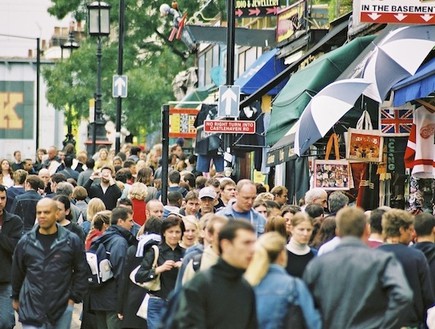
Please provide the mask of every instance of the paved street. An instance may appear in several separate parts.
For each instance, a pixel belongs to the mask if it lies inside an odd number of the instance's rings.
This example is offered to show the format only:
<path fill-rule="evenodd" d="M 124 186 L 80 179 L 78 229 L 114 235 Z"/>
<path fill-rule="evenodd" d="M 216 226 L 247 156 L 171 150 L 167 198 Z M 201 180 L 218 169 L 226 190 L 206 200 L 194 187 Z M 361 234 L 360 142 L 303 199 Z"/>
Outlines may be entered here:
<path fill-rule="evenodd" d="M 82 307 L 82 304 L 76 304 L 75 307 L 74 311 L 71 325 L 71 329 L 79 329 L 80 327 L 81 322 L 80 321 L 80 315 Z M 18 322 L 18 317 L 16 313 L 17 322 L 16 320 L 16 322 L 17 324 L 15 328 L 20 329 L 22 329 L 22 326 L 20 322 Z"/>

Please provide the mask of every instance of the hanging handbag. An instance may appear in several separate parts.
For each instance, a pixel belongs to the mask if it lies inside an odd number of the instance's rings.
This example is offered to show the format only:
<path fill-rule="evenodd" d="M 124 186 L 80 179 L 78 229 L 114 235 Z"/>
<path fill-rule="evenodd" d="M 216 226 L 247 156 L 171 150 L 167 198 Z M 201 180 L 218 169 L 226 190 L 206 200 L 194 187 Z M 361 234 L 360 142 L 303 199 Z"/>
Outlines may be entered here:
<path fill-rule="evenodd" d="M 365 110 L 357 123 L 356 129 L 352 128 L 348 128 L 348 139 L 347 154 L 346 158 L 349 160 L 364 162 L 382 162 L 383 139 L 379 130 L 374 130 L 368 111 Z"/>
<path fill-rule="evenodd" d="M 139 266 L 134 269 L 130 274 L 129 276 L 131 281 L 137 285 L 141 287 L 150 291 L 157 291 L 161 289 L 161 287 L 160 274 L 156 275 L 156 276 L 153 280 L 141 283 L 137 282 L 136 282 L 135 278 L 136 274 L 141 266 L 140 264 Z M 154 260 L 152 265 L 152 269 L 156 269 L 157 267 L 157 263 L 159 255 L 159 250 L 158 246 L 154 245 L 153 244 L 152 248 L 154 251 Z"/>
<path fill-rule="evenodd" d="M 327 144 L 325 156 L 325 160 L 314 160 L 314 187 L 318 187 L 327 190 L 349 190 L 353 183 L 348 160 L 344 159 L 340 159 L 339 150 L 338 135 L 334 132 L 330 137 Z M 335 156 L 336 160 L 329 160 L 330 153 L 333 147 L 334 147 Z"/>

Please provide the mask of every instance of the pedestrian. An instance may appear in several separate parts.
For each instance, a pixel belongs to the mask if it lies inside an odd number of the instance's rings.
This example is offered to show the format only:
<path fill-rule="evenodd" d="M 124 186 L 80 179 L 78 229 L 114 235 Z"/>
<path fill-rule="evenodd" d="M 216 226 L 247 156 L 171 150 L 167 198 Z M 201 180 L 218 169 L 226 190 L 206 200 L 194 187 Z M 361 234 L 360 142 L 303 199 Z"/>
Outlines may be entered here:
<path fill-rule="evenodd" d="M 145 254 L 148 252 L 152 245 L 158 245 L 161 241 L 160 231 L 161 233 L 162 219 L 155 217 L 150 217 L 142 227 L 137 238 L 139 241 L 137 246 L 133 245 L 128 248 L 126 258 L 120 294 L 122 306 L 121 314 L 123 319 L 121 324 L 122 328 L 131 329 L 135 328 L 139 329 L 143 329 L 147 328 L 147 321 L 136 314 L 147 292 L 147 290 L 133 283 L 129 278 L 130 274 L 136 267 L 141 265 Z"/>
<path fill-rule="evenodd" d="M 86 218 L 87 220 L 82 223 L 81 226 L 86 236 L 87 236 L 90 231 L 92 227 L 92 225 L 91 224 L 95 214 L 101 211 L 107 210 L 106 209 L 104 203 L 98 198 L 94 198 L 89 201 L 87 209 Z"/>
<path fill-rule="evenodd" d="M 88 270 L 83 245 L 77 236 L 56 223 L 58 208 L 56 202 L 48 198 L 44 198 L 37 202 L 36 211 L 38 224 L 29 232 L 22 237 L 18 243 L 14 253 L 12 269 L 12 291 L 13 307 L 17 312 L 24 329 L 43 328 L 70 329 L 74 303 L 80 303 L 87 288 L 87 276 Z"/>
<path fill-rule="evenodd" d="M 198 216 L 199 218 L 203 216 L 208 213 L 214 213 L 215 211 L 214 205 L 217 199 L 217 195 L 213 187 L 212 186 L 208 186 L 203 188 L 199 191 L 199 209 Z"/>
<path fill-rule="evenodd" d="M 377 248 L 394 254 L 402 266 L 409 284 L 413 292 L 413 304 L 401 316 L 403 326 L 416 327 L 423 326 L 426 322 L 427 310 L 435 305 L 435 299 L 434 297 L 429 267 L 425 256 L 422 251 L 408 246 L 412 240 L 414 233 L 414 218 L 409 212 L 399 209 L 392 209 L 383 214 L 382 219 L 382 226 L 385 243 Z"/>
<path fill-rule="evenodd" d="M 157 291 L 149 291 L 149 297 L 147 319 L 148 329 L 157 329 L 160 320 L 162 309 L 167 303 L 168 296 L 175 287 L 178 271 L 181 266 L 181 261 L 183 257 L 185 249 L 180 246 L 179 242 L 182 238 L 185 229 L 183 221 L 178 216 L 170 215 L 162 221 L 161 232 L 161 242 L 158 247 L 159 253 L 157 261 L 157 267 L 153 268 L 155 253 L 154 249 L 150 249 L 145 255 L 140 268 L 135 275 L 136 282 L 141 283 L 154 280 L 157 275 L 160 275 L 161 289 Z"/>
<path fill-rule="evenodd" d="M 163 219 L 164 207 L 162 202 L 156 199 L 153 199 L 147 202 L 146 210 L 147 218 L 151 217 L 153 216 L 158 218 Z"/>
<path fill-rule="evenodd" d="M 86 236 L 85 243 L 85 249 L 86 251 L 90 250 L 91 244 L 103 234 L 111 224 L 111 211 L 107 210 L 103 210 L 96 213 L 93 217 L 91 221 L 92 224 L 90 230 Z"/>
<path fill-rule="evenodd" d="M 138 243 L 136 239 L 130 232 L 131 227 L 133 226 L 132 211 L 126 208 L 116 208 L 112 210 L 111 219 L 111 226 L 104 232 L 102 236 L 95 240 L 92 244 L 104 244 L 106 250 L 110 255 L 111 270 L 113 274 L 113 278 L 108 280 L 101 286 L 90 289 L 90 310 L 95 312 L 97 327 L 99 329 L 105 328 L 116 329 L 121 328 L 121 323 L 122 317 L 117 316 L 122 312 L 122 304 L 118 296 L 118 288 L 121 284 L 122 277 L 126 254 L 129 246 Z"/>
<path fill-rule="evenodd" d="M 267 329 L 274 329 L 287 328 L 296 329 L 300 328 L 317 329 L 321 329 L 321 320 L 319 312 L 315 309 L 312 297 L 308 289 L 305 284 L 301 279 L 293 277 L 287 274 L 284 268 L 287 264 L 286 240 L 279 232 L 269 232 L 259 237 L 256 243 L 256 249 L 252 260 L 245 274 L 245 278 L 254 288 L 256 299 L 256 304 L 257 316 L 260 328 Z"/>
<path fill-rule="evenodd" d="M 185 229 L 183 236 L 180 242 L 180 246 L 185 249 L 192 247 L 198 243 L 199 235 L 199 223 L 196 217 L 194 216 L 184 216 L 182 219 L 184 223 Z"/>
<path fill-rule="evenodd" d="M 83 229 L 77 224 L 71 221 L 72 220 L 71 209 L 71 205 L 70 201 L 68 197 L 64 195 L 57 195 L 52 198 L 56 202 L 58 207 L 57 218 L 57 223 L 61 225 L 63 228 L 67 229 L 78 236 L 84 245 L 85 241 L 85 235 Z"/>
<path fill-rule="evenodd" d="M 368 245 L 372 248 L 376 248 L 383 244 L 384 240 L 382 234 L 382 217 L 386 210 L 379 208 L 370 211 L 369 219 L 370 229 L 371 232 L 370 235 L 368 239 Z"/>
<path fill-rule="evenodd" d="M 12 170 L 15 171 L 19 169 L 24 169 L 23 164 L 22 158 L 21 151 L 17 150 L 13 152 L 14 160 L 14 161 L 11 166 Z"/>
<path fill-rule="evenodd" d="M 174 319 L 179 328 L 200 329 L 229 329 L 256 329 L 258 326 L 256 317 L 255 298 L 254 292 L 248 282 L 242 277 L 253 256 L 256 237 L 256 230 L 249 222 L 241 220 L 231 220 L 224 225 L 219 233 L 219 245 L 220 257 L 215 265 L 204 271 L 200 271 L 188 282 L 183 287 L 179 296 L 179 306 Z"/>
<path fill-rule="evenodd" d="M 304 212 L 298 212 L 291 218 L 291 238 L 287 245 L 287 250 L 288 262 L 286 268 L 287 273 L 293 276 L 301 278 L 308 263 L 317 256 L 317 250 L 308 246 L 313 230 L 313 219 Z"/>
<path fill-rule="evenodd" d="M 141 226 L 145 224 L 146 218 L 146 206 L 145 199 L 147 195 L 147 189 L 146 185 L 142 183 L 136 182 L 131 185 L 128 196 L 132 203 L 133 211 L 133 218 L 134 222 Z"/>
<path fill-rule="evenodd" d="M 104 203 L 107 210 L 111 210 L 115 208 L 118 200 L 121 196 L 122 193 L 112 176 L 113 172 L 112 168 L 108 166 L 101 167 L 101 173 L 97 172 L 93 173 L 85 184 L 84 186 L 88 192 L 88 194 L 91 199 L 96 197 L 101 199 Z M 94 184 L 94 180 L 97 178 L 100 178 L 100 182 Z"/>
<path fill-rule="evenodd" d="M 288 190 L 285 186 L 279 185 L 280 186 L 276 186 L 270 191 L 274 196 L 274 201 L 279 204 L 280 208 L 286 205 L 288 200 Z"/>
<path fill-rule="evenodd" d="M 13 175 L 13 171 L 9 162 L 7 159 L 4 159 L 0 161 L 0 184 L 8 188 L 14 185 Z"/>
<path fill-rule="evenodd" d="M 36 206 L 39 200 L 42 198 L 38 191 L 43 185 L 42 180 L 38 176 L 34 175 L 28 175 L 26 179 L 25 186 L 25 192 L 22 194 L 15 197 L 11 210 L 11 212 L 19 216 L 23 221 L 24 226 L 23 229 L 25 233 L 31 230 L 35 224 L 36 212 Z"/>
<path fill-rule="evenodd" d="M 185 200 L 184 198 L 185 203 L 184 207 L 180 209 L 179 213 L 183 216 L 193 216 L 199 219 L 199 208 L 200 210 L 199 196 L 198 192 L 194 190 L 190 190 L 186 195 Z"/>
<path fill-rule="evenodd" d="M 13 186 L 8 188 L 7 199 L 6 208 L 4 208 L 8 211 L 10 211 L 12 207 L 13 203 L 14 200 L 16 196 L 24 193 L 25 191 L 25 182 L 28 174 L 25 170 L 21 169 L 19 169 L 13 173 L 14 184 Z"/>
<path fill-rule="evenodd" d="M 256 197 L 256 188 L 255 184 L 251 181 L 247 179 L 242 179 L 237 183 L 236 188 L 236 199 L 234 203 L 230 204 L 218 212 L 217 211 L 217 215 L 222 215 L 227 217 L 230 219 L 242 219 L 247 221 L 253 225 L 256 231 L 257 236 L 262 234 L 265 230 L 266 219 L 256 211 L 253 207 L 254 201 Z"/>
<path fill-rule="evenodd" d="M 369 227 L 365 214 L 360 208 L 347 207 L 340 210 L 337 214 L 337 230 L 342 239 L 336 249 L 312 260 L 305 270 L 303 278 L 313 296 L 315 302 L 321 313 L 324 329 L 375 328 L 392 329 L 401 328 L 400 316 L 412 304 L 412 293 L 401 265 L 391 253 L 386 253 L 376 249 L 370 249 L 365 242 L 369 235 Z"/>
<path fill-rule="evenodd" d="M 422 251 L 426 257 L 429 265 L 432 282 L 432 286 L 435 296 L 435 218 L 432 214 L 426 213 L 421 213 L 415 216 L 415 224 L 416 242 L 411 246 Z"/>
<path fill-rule="evenodd" d="M 23 225 L 21 218 L 6 211 L 7 196 L 8 192 L 5 186 L 0 185 L 0 265 L 1 263 L 0 272 L 0 328 L 5 329 L 12 329 L 15 325 L 15 318 L 10 297 L 12 293 L 11 278 L 12 257 L 15 248 L 22 235 Z"/>

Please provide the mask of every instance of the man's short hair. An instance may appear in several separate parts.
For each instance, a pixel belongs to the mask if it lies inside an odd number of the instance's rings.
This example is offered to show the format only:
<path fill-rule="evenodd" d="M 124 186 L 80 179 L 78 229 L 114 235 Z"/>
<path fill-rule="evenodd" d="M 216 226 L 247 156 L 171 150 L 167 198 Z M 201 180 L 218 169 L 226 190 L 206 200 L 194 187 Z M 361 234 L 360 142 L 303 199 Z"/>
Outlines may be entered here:
<path fill-rule="evenodd" d="M 30 186 L 33 190 L 38 191 L 39 188 L 44 188 L 44 183 L 41 178 L 40 178 L 36 175 L 28 175 L 26 179 L 26 181 Z"/>
<path fill-rule="evenodd" d="M 89 169 L 93 169 L 95 165 L 95 160 L 91 157 L 92 158 L 88 158 L 86 162 L 86 167 Z"/>
<path fill-rule="evenodd" d="M 211 186 L 215 188 L 220 188 L 220 181 L 216 178 L 213 177 L 213 178 L 208 179 L 205 184 L 206 188 L 208 186 Z"/>
<path fill-rule="evenodd" d="M 236 183 L 230 178 L 226 178 L 228 177 L 224 178 L 220 181 L 220 189 L 222 192 L 225 188 L 225 187 L 229 185 L 232 186 L 236 187 Z"/>
<path fill-rule="evenodd" d="M 364 212 L 361 208 L 355 207 L 346 207 L 339 210 L 336 217 L 337 228 L 339 233 L 340 237 L 351 236 L 361 238 L 366 228 L 367 221 L 366 216 Z"/>
<path fill-rule="evenodd" d="M 124 183 L 127 183 L 127 181 L 132 179 L 132 177 L 133 177 L 130 169 L 128 168 L 122 168 L 118 170 L 115 175 L 115 180 L 120 181 Z"/>
<path fill-rule="evenodd" d="M 406 211 L 401 209 L 391 209 L 383 214 L 382 219 L 382 231 L 384 236 L 388 238 L 389 237 L 396 237 L 400 236 L 400 228 L 407 229 L 414 224 L 414 219 L 412 215 Z"/>
<path fill-rule="evenodd" d="M 183 179 L 189 186 L 189 188 L 195 188 L 195 177 L 191 172 L 187 172 L 183 174 Z"/>
<path fill-rule="evenodd" d="M 435 218 L 432 214 L 426 213 L 421 213 L 417 215 L 416 214 L 414 225 L 417 236 L 428 236 L 432 234 L 433 233 L 433 229 L 435 226 Z"/>
<path fill-rule="evenodd" d="M 255 188 L 255 185 L 251 180 L 247 179 L 243 179 L 239 181 L 236 186 L 236 191 L 239 192 L 241 191 L 244 186 L 249 185 L 253 185 Z"/>
<path fill-rule="evenodd" d="M 60 173 L 54 173 L 51 177 L 51 181 L 55 183 L 66 182 L 67 180 L 66 176 L 64 174 Z"/>
<path fill-rule="evenodd" d="M 329 206 L 329 210 L 331 213 L 335 213 L 339 211 L 341 209 L 348 205 L 349 201 L 349 199 L 343 192 L 339 191 L 334 191 L 329 195 L 328 202 Z"/>
<path fill-rule="evenodd" d="M 201 189 L 205 187 L 205 182 L 206 184 L 207 178 L 204 176 L 198 176 L 195 181 L 195 185 L 197 189 Z"/>
<path fill-rule="evenodd" d="M 176 170 L 173 170 L 169 172 L 168 176 L 169 182 L 175 184 L 179 184 L 181 179 L 181 177 L 180 172 Z"/>
<path fill-rule="evenodd" d="M 119 220 L 127 220 L 129 216 L 129 214 L 132 214 L 132 210 L 128 208 L 118 207 L 117 207 L 112 210 L 111 219 L 111 225 L 117 225 Z"/>
<path fill-rule="evenodd" d="M 73 157 L 69 155 L 67 156 L 65 156 L 64 161 L 64 163 L 66 168 L 71 168 L 73 164 Z"/>
<path fill-rule="evenodd" d="M 120 198 L 117 203 L 117 207 L 123 206 L 132 207 L 133 205 L 133 204 L 131 200 L 127 198 Z"/>
<path fill-rule="evenodd" d="M 307 205 L 311 203 L 314 203 L 314 200 L 321 198 L 326 194 L 327 194 L 325 190 L 322 188 L 313 188 L 306 192 L 305 197 L 305 204 Z"/>
<path fill-rule="evenodd" d="M 0 185 L 0 192 L 6 192 L 7 194 L 7 190 L 5 186 L 1 184 Z"/>
<path fill-rule="evenodd" d="M 168 203 L 172 205 L 179 204 L 181 204 L 182 198 L 183 200 L 183 195 L 179 192 L 178 191 L 168 192 Z"/>
<path fill-rule="evenodd" d="M 132 159 L 128 158 L 130 159 L 125 160 L 123 163 L 123 168 L 130 168 L 135 165 L 136 165 L 136 162 Z"/>
<path fill-rule="evenodd" d="M 26 180 L 28 173 L 28 172 L 22 169 L 17 169 L 13 174 L 13 179 L 15 183 L 15 184 L 22 185 Z"/>
<path fill-rule="evenodd" d="M 74 190 L 74 186 L 71 183 L 67 182 L 61 182 L 57 185 L 56 194 L 59 195 L 64 195 L 68 197 L 72 196 L 73 190 Z"/>
<path fill-rule="evenodd" d="M 80 186 L 75 186 L 73 192 L 72 197 L 77 200 L 80 201 L 86 200 L 86 199 L 88 196 L 87 190 L 84 187 Z"/>
<path fill-rule="evenodd" d="M 369 222 L 370 224 L 371 232 L 374 233 L 382 234 L 382 217 L 386 210 L 378 208 L 370 212 Z"/>
<path fill-rule="evenodd" d="M 312 218 L 317 218 L 323 215 L 324 215 L 324 208 L 320 204 L 310 203 L 312 204 L 308 204 L 305 208 L 305 212 Z"/>
<path fill-rule="evenodd" d="M 284 186 L 280 185 L 279 186 L 275 186 L 270 192 L 275 196 L 279 196 L 286 195 L 288 193 L 288 189 Z"/>
<path fill-rule="evenodd" d="M 186 203 L 191 200 L 199 200 L 199 193 L 197 191 L 191 190 L 193 191 L 189 191 L 186 195 L 184 199 L 185 199 Z"/>
<path fill-rule="evenodd" d="M 235 238 L 238 230 L 246 230 L 255 233 L 255 229 L 250 222 L 243 220 L 231 220 L 221 228 L 221 232 L 220 230 L 218 237 L 219 245 L 219 252 L 222 253 L 222 249 L 221 244 L 222 240 L 229 240 L 231 243 Z"/>

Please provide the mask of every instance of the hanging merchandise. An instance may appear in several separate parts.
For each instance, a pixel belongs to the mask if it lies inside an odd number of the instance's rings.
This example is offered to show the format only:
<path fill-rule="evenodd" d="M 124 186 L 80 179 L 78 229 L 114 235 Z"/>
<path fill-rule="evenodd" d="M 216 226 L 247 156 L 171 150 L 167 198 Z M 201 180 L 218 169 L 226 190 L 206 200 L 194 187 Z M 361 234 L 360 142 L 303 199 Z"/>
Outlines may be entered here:
<path fill-rule="evenodd" d="M 413 120 L 414 106 L 408 104 L 401 107 L 380 107 L 379 114 L 380 130 L 383 136 L 389 136 L 387 137 L 398 136 L 409 136 L 412 126 Z"/>
<path fill-rule="evenodd" d="M 405 162 L 406 168 L 412 169 L 412 176 L 419 178 L 435 178 L 435 149 L 434 145 L 435 131 L 435 113 L 432 107 L 426 106 L 420 106 L 415 110 L 413 123 L 406 150 L 405 155 Z"/>
<path fill-rule="evenodd" d="M 348 138 L 349 144 L 347 148 L 347 154 L 346 159 L 351 160 L 369 162 L 381 162 L 382 160 L 383 139 L 379 130 L 374 130 L 368 111 L 364 110 L 362 115 L 357 124 L 356 129 L 350 128 L 348 130 Z"/>
<path fill-rule="evenodd" d="M 387 174 L 391 175 L 391 185 L 390 189 L 391 193 L 389 203 L 385 204 L 393 208 L 405 209 L 405 188 L 407 185 L 407 177 L 405 174 L 404 156 L 408 137 L 384 137 L 384 143 L 386 151 L 386 166 Z M 385 202 L 388 202 L 387 198 Z"/>
<path fill-rule="evenodd" d="M 349 190 L 353 182 L 349 162 L 344 159 L 340 160 L 339 150 L 338 135 L 334 132 L 329 138 L 326 149 L 325 160 L 314 160 L 314 187 L 319 187 L 328 190 Z M 333 146 L 336 160 L 328 160 Z"/>

